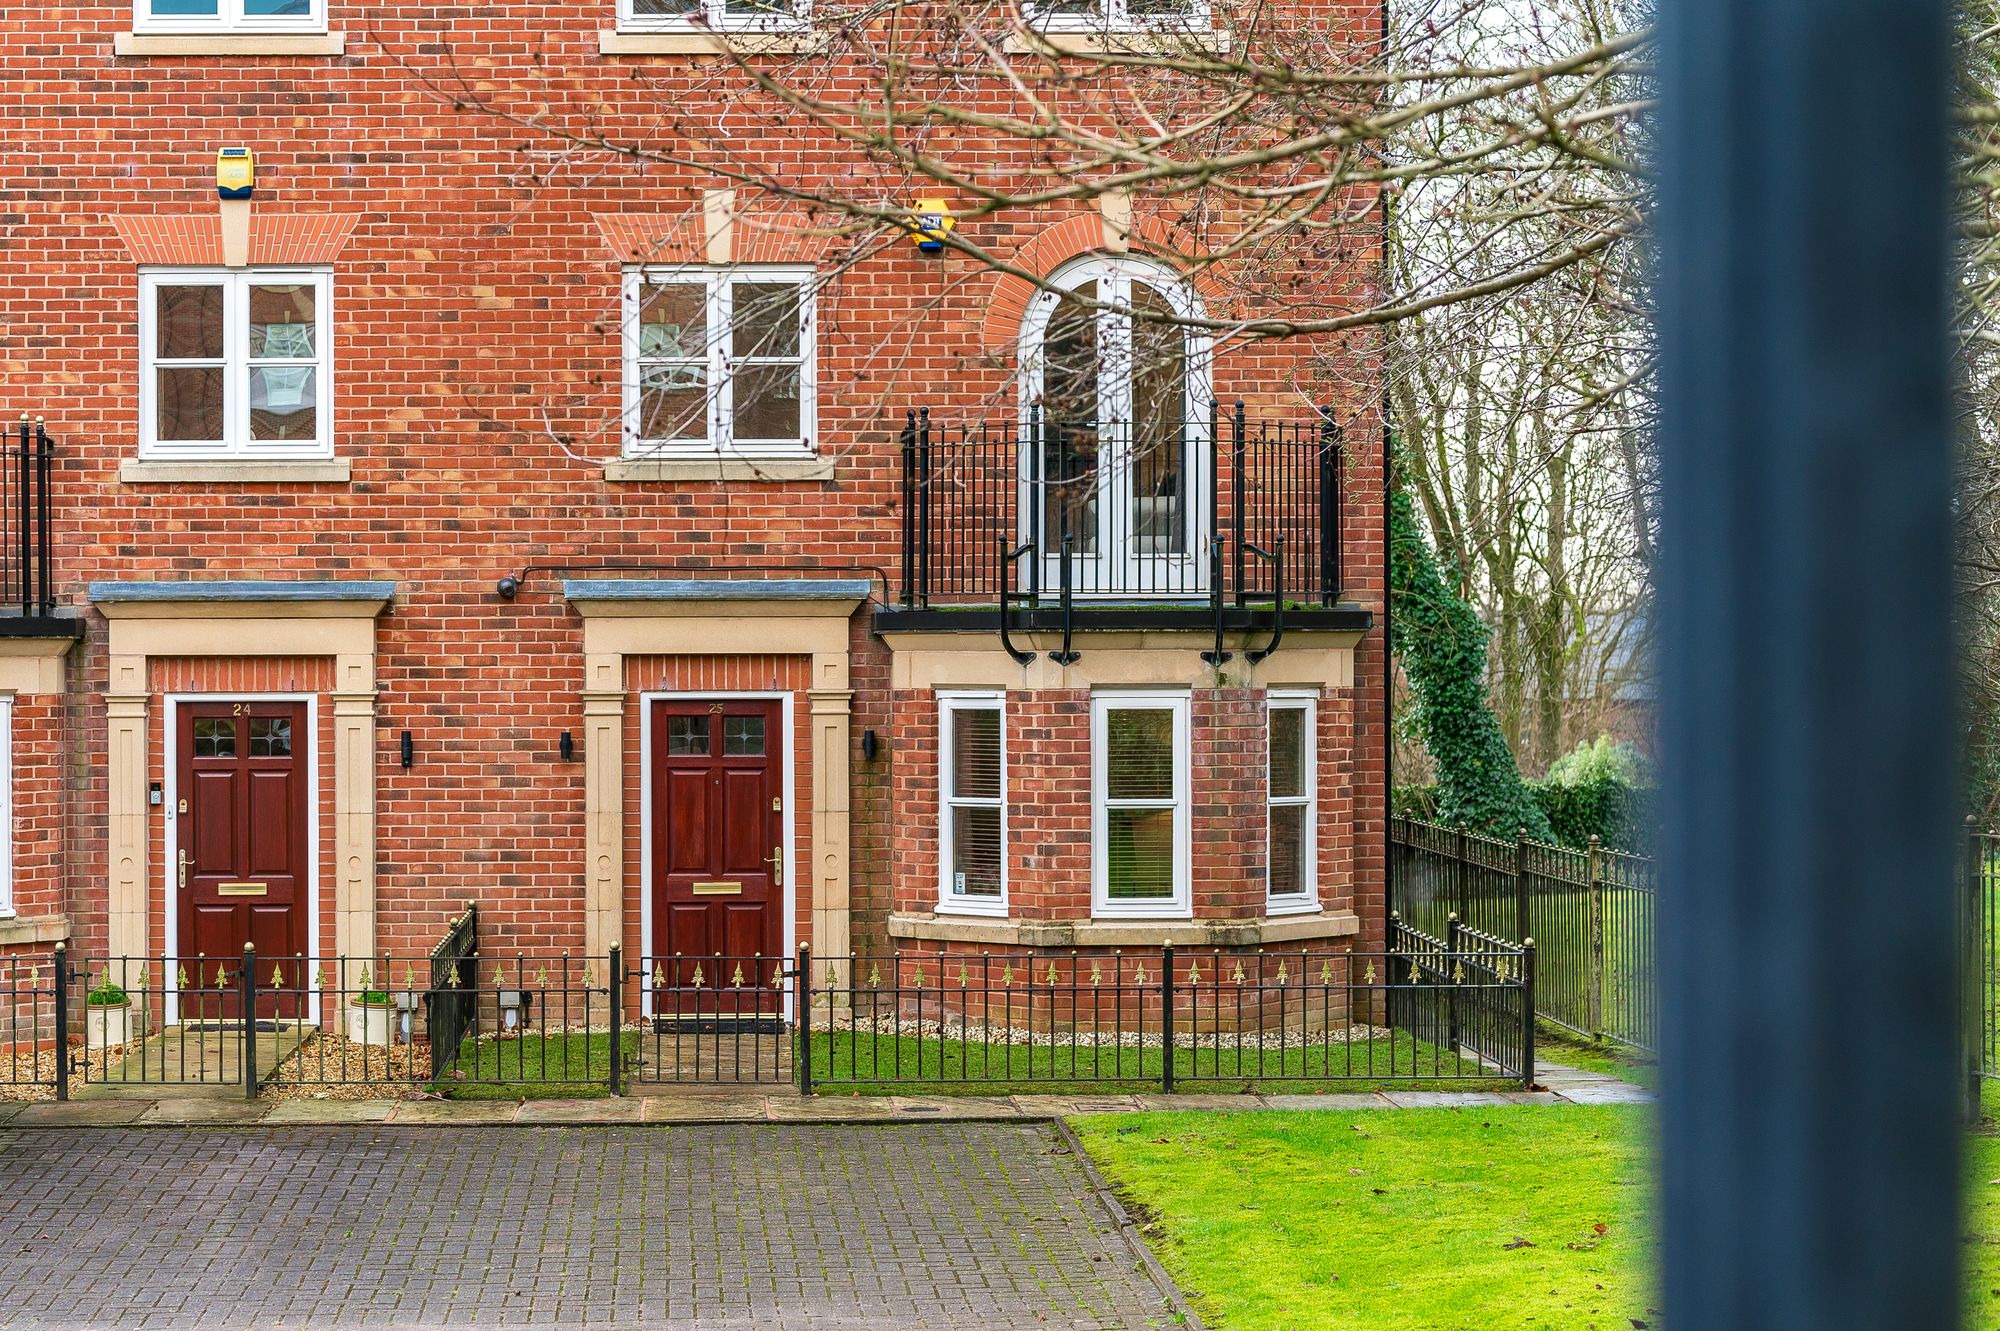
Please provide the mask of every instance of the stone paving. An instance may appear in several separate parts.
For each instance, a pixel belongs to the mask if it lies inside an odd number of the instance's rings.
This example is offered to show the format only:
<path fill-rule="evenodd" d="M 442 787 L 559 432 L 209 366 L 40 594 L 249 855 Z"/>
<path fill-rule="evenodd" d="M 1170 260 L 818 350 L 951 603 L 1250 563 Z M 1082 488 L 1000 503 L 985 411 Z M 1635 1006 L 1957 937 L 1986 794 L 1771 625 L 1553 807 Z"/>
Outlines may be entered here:
<path fill-rule="evenodd" d="M 1596 1104 L 1650 1102 L 1654 1094 L 1615 1077 L 1545 1062 L 1539 1066 L 1537 1091 L 1407 1091 L 1391 1089 L 1313 1094 L 1202 1093 L 1135 1093 L 908 1096 L 865 1096 L 830 1093 L 803 1098 L 790 1088 L 764 1085 L 635 1087 L 639 1094 L 616 1098 L 451 1101 L 429 1098 L 242 1100 L 239 1091 L 220 1097 L 207 1088 L 117 1087 L 117 1094 L 71 1101 L 0 1103 L 0 1124 L 19 1127 L 77 1125 L 444 1123 L 586 1124 L 918 1121 L 925 1119 L 1045 1120 L 1082 1114 L 1167 1110 L 1341 1110 L 1577 1103 Z"/>
<path fill-rule="evenodd" d="M 0 1328 L 666 1327 L 837 1330 L 865 1327 L 1118 1328 L 1178 1325 L 1166 1284 L 1061 1128 L 1038 1122 L 906 1122 L 891 1126 L 806 1124 L 428 1129 L 390 1125 L 116 1128 L 77 1132 L 0 1130 Z"/>

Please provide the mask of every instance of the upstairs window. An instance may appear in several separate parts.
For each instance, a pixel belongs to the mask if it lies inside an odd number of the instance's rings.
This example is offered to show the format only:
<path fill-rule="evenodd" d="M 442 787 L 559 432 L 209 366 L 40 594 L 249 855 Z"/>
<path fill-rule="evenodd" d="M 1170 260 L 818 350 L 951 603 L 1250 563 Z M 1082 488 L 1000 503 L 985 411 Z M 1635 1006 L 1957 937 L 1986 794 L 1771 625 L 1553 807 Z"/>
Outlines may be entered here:
<path fill-rule="evenodd" d="M 757 31 L 801 29 L 807 20 L 809 0 L 619 0 L 619 28 L 629 31 L 683 31 L 693 29 L 725 31 Z"/>
<path fill-rule="evenodd" d="M 1003 695 L 996 693 L 940 694 L 941 882 L 940 911 L 1001 915 L 1006 914 L 1005 778 Z"/>
<path fill-rule="evenodd" d="M 1267 792 L 1268 896 L 1271 911 L 1315 909 L 1316 905 L 1316 856 L 1315 703 L 1311 694 L 1273 694 L 1268 696 Z"/>
<path fill-rule="evenodd" d="M 1189 696 L 1185 693 L 1116 693 L 1093 697 L 1093 839 L 1094 915 L 1107 916 L 1184 917 L 1191 913 L 1189 827 Z"/>
<path fill-rule="evenodd" d="M 681 455 L 792 456 L 812 453 L 813 431 L 812 275 L 809 269 L 744 267 L 717 269 L 634 269 L 626 275 L 624 449 L 627 457 L 643 458 Z"/>
<path fill-rule="evenodd" d="M 1169 30 L 1207 31 L 1209 24 L 1208 8 L 1204 0 L 1031 0 L 1025 7 L 1030 21 L 1053 32 L 1104 32 Z"/>
<path fill-rule="evenodd" d="M 201 33 L 234 32 L 257 33 L 322 32 L 327 28 L 325 0 L 135 0 L 134 30 L 144 33 Z"/>
<path fill-rule="evenodd" d="M 331 274 L 325 271 L 160 269 L 141 273 L 140 454 L 148 458 L 324 458 L 332 456 L 330 413 Z"/>

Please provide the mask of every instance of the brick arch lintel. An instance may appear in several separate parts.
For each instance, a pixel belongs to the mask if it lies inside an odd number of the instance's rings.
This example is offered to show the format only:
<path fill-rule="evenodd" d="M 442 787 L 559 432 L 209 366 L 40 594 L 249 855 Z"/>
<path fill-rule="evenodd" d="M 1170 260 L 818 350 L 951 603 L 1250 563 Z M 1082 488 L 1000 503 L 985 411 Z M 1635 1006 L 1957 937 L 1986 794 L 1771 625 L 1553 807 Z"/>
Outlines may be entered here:
<path fill-rule="evenodd" d="M 1044 280 L 1070 260 L 1093 255 L 1110 256 L 1115 252 L 1105 245 L 1105 220 L 1094 210 L 1052 223 L 1021 244 L 1012 261 L 1013 267 Z M 1005 271 L 994 274 L 980 333 L 982 348 L 990 355 L 1011 356 L 1020 338 L 1022 322 L 1039 286 L 1025 276 Z M 1171 226 L 1155 217 L 1134 216 L 1128 224 L 1127 239 L 1131 254 L 1179 267 L 1170 257 L 1179 252 Z M 1221 292 L 1207 271 L 1193 275 L 1193 285 L 1204 300 L 1213 302 Z"/>

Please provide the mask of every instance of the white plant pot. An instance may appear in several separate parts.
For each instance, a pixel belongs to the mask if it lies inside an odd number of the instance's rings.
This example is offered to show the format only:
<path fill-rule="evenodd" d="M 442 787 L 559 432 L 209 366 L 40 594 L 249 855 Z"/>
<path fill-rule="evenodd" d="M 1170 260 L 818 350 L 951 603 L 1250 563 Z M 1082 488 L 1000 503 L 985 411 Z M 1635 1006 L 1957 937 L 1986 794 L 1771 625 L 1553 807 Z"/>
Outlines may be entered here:
<path fill-rule="evenodd" d="M 113 1006 L 91 1005 L 87 1007 L 87 1040 L 89 1049 L 101 1049 L 124 1045 L 130 1040 L 130 1004 Z"/>
<path fill-rule="evenodd" d="M 350 1041 L 366 1045 L 387 1047 L 390 1043 L 395 1009 L 392 1005 L 370 1005 L 351 1001 L 349 1005 L 348 1024 L 348 1037 Z"/>

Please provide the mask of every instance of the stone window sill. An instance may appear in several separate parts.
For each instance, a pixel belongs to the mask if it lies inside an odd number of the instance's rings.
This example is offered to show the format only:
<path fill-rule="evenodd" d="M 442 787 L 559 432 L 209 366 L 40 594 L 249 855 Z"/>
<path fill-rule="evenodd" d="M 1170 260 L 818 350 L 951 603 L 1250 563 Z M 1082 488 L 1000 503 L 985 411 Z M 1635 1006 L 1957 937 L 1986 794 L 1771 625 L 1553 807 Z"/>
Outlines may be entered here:
<path fill-rule="evenodd" d="M 306 34 L 202 33 L 182 34 L 153 34 L 122 32 L 114 36 L 114 55 L 134 57 L 218 56 L 234 58 L 279 56 L 336 57 L 345 53 L 345 37 L 342 33 Z"/>
<path fill-rule="evenodd" d="M 774 55 L 809 54 L 821 49 L 826 43 L 825 35 L 809 32 L 711 32 L 619 31 L 607 30 L 599 33 L 599 52 L 606 56 L 700 56 L 733 53 L 740 55 Z"/>
<path fill-rule="evenodd" d="M 1223 31 L 1182 32 L 1138 29 L 1134 30 L 1044 31 L 1011 32 L 1003 39 L 1002 50 L 1010 54 L 1031 54 L 1047 56 L 1080 55 L 1160 56 L 1189 53 L 1204 54 L 1226 54 L 1231 48 L 1230 33 Z"/>
<path fill-rule="evenodd" d="M 887 932 L 892 938 L 1036 948 L 1106 947 L 1153 948 L 1169 941 L 1178 946 L 1209 947 L 1240 947 L 1354 937 L 1360 930 L 1359 918 L 1351 911 L 1321 911 L 1274 918 L 1242 918 L 1195 920 L 1094 920 L 1069 922 L 1043 920 L 983 919 L 959 915 L 895 912 L 888 917 Z"/>
<path fill-rule="evenodd" d="M 22 946 L 62 942 L 68 940 L 69 928 L 66 916 L 21 917 L 6 915 L 0 917 L 0 946 Z"/>
<path fill-rule="evenodd" d="M 752 458 L 692 458 L 616 460 L 605 465 L 605 480 L 612 484 L 719 481 L 758 482 L 822 482 L 834 480 L 835 469 L 833 459 L 820 457 Z"/>
<path fill-rule="evenodd" d="M 323 460 L 156 460 L 126 459 L 120 463 L 119 480 L 126 484 L 166 484 L 189 483 L 216 484 L 349 483 L 351 479 L 351 459 Z"/>

